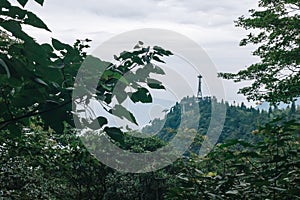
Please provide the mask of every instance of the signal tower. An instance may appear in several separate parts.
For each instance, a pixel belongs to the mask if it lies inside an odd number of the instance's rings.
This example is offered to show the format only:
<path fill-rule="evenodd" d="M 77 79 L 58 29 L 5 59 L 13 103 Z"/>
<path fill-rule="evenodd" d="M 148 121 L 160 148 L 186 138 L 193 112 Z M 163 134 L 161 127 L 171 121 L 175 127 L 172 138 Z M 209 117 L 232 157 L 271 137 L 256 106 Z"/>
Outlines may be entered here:
<path fill-rule="evenodd" d="M 198 75 L 199 82 L 198 86 L 197 99 L 198 101 L 202 99 L 202 78 L 203 78 L 201 74 Z"/>

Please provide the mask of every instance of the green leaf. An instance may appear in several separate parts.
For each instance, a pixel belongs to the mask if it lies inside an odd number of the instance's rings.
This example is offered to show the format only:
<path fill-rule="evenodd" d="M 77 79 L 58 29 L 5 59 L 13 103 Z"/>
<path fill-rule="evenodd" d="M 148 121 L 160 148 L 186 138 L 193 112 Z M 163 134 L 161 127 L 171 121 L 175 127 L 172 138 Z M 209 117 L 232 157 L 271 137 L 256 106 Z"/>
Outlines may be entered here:
<path fill-rule="evenodd" d="M 132 93 L 128 93 L 130 97 L 130 98 L 134 103 L 138 102 L 147 103 L 151 103 L 152 101 L 152 97 L 149 91 L 145 88 L 138 88 L 138 90 L 136 92 Z"/>
<path fill-rule="evenodd" d="M 118 61 L 119 59 L 119 57 L 115 55 L 114 56 L 113 55 L 114 59 Z"/>
<path fill-rule="evenodd" d="M 164 75 L 165 75 L 165 74 L 164 70 L 156 65 L 154 65 L 154 68 L 152 72 L 157 74 Z"/>
<path fill-rule="evenodd" d="M 147 65 L 144 67 L 137 69 L 136 74 L 136 76 L 132 78 L 138 78 L 138 80 L 143 81 L 150 76 L 148 75 L 150 74 L 152 69 L 154 69 L 149 65 L 151 64 Z"/>
<path fill-rule="evenodd" d="M 115 95 L 119 104 L 123 103 L 126 99 L 127 97 L 127 93 L 124 91 L 117 91 Z"/>
<path fill-rule="evenodd" d="M 133 54 L 127 51 L 125 51 L 121 53 L 119 57 L 119 59 L 122 58 L 120 59 L 125 60 L 131 57 L 132 55 Z"/>
<path fill-rule="evenodd" d="M 66 50 L 64 49 L 68 50 L 72 50 L 72 47 L 70 45 L 66 44 L 65 44 L 56 39 L 52 38 L 52 44 L 55 49 L 59 51 L 62 50 Z"/>
<path fill-rule="evenodd" d="M 165 87 L 163 85 L 154 83 L 148 83 L 148 86 L 153 89 L 165 89 Z"/>
<path fill-rule="evenodd" d="M 1 25 L 3 28 L 12 33 L 12 35 L 24 41 L 33 41 L 33 38 L 28 35 L 23 31 L 21 26 L 18 22 L 11 20 L 7 20 L 3 22 L 2 21 Z"/>
<path fill-rule="evenodd" d="M 147 84 L 150 88 L 155 89 L 165 89 L 165 88 L 160 81 L 159 81 L 155 79 L 148 78 L 147 80 Z"/>
<path fill-rule="evenodd" d="M 27 4 L 28 0 L 17 0 L 20 4 L 20 6 L 21 4 L 24 8 L 26 4 Z"/>
<path fill-rule="evenodd" d="M 62 84 L 64 80 L 63 75 L 60 69 L 53 66 L 42 66 L 37 69 L 38 76 L 39 75 L 41 77 L 45 77 L 47 79 L 48 83 L 51 82 L 53 82 L 59 85 L 63 85 Z"/>
<path fill-rule="evenodd" d="M 41 117 L 44 121 L 45 126 L 47 127 L 51 127 L 55 132 L 59 134 L 63 133 L 64 129 L 64 123 L 68 118 L 72 118 L 73 116 L 67 112 L 69 108 L 69 107 L 67 104 L 63 106 L 59 103 L 52 101 L 48 101 L 45 103 L 40 105 L 39 110 L 42 112 Z"/>
<path fill-rule="evenodd" d="M 44 49 L 38 44 L 34 41 L 28 41 L 24 42 L 23 46 L 25 50 L 23 53 L 25 57 L 26 56 L 29 61 L 29 62 L 34 63 L 40 65 L 40 67 L 45 67 L 50 65 L 50 59 L 48 59 L 48 56 Z"/>
<path fill-rule="evenodd" d="M 124 135 L 122 131 L 118 128 L 112 127 L 105 127 L 104 130 L 110 138 L 116 141 L 121 143 L 122 145 L 124 142 Z"/>
<path fill-rule="evenodd" d="M 35 27 L 44 29 L 48 31 L 50 31 L 50 30 L 44 22 L 38 17 L 33 13 L 31 12 L 27 12 L 27 18 L 25 18 L 24 23 L 30 25 L 34 26 Z"/>
<path fill-rule="evenodd" d="M 167 56 L 173 55 L 173 53 L 171 51 L 165 50 L 163 48 L 156 46 L 154 46 L 153 49 L 159 54 Z"/>
<path fill-rule="evenodd" d="M 137 125 L 138 125 L 138 124 L 133 114 L 125 108 L 124 107 L 120 105 L 116 105 L 111 111 L 110 109 L 110 113 L 111 113 L 116 116 L 122 119 L 126 118 L 128 120 L 131 122 L 132 122 Z"/>
<path fill-rule="evenodd" d="M 98 122 L 101 127 L 109 122 L 107 120 L 105 117 L 98 117 L 97 120 Z"/>
<path fill-rule="evenodd" d="M 46 43 L 44 44 L 41 45 L 41 46 L 46 52 L 51 53 L 52 53 L 54 49 L 53 50 L 52 46 Z"/>
<path fill-rule="evenodd" d="M 39 87 L 38 85 L 31 83 L 23 83 L 21 87 L 20 85 L 18 88 L 18 92 L 15 94 L 13 99 L 12 100 L 12 104 L 16 107 L 20 108 L 23 107 L 27 107 L 31 106 L 36 103 L 43 103 L 45 100 L 45 95 L 47 95 L 43 87 Z"/>
<path fill-rule="evenodd" d="M 153 56 L 153 59 L 158 62 L 164 63 L 166 63 L 162 60 L 157 56 Z"/>

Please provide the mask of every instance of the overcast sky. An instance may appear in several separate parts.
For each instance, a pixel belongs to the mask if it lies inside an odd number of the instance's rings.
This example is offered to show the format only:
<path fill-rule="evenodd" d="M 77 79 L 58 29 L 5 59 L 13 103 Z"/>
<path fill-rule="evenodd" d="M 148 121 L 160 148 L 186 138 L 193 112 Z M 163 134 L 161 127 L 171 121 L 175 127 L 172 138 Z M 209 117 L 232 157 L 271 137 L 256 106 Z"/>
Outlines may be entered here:
<path fill-rule="evenodd" d="M 205 50 L 216 66 L 218 71 L 229 72 L 235 72 L 258 60 L 251 55 L 252 47 L 239 47 L 239 41 L 249 33 L 242 29 L 235 27 L 234 22 L 240 15 L 247 15 L 248 10 L 256 7 L 257 0 L 190 0 L 186 1 L 180 0 L 139 0 L 135 1 L 131 0 L 45 0 L 44 6 L 42 7 L 32 1 L 27 5 L 27 8 L 37 14 L 48 26 L 52 30 L 52 34 L 31 28 L 27 29 L 31 33 L 41 42 L 49 42 L 51 37 L 56 38 L 67 43 L 73 43 L 77 39 L 82 39 L 89 38 L 93 40 L 92 49 L 94 49 L 100 44 L 108 39 L 121 33 L 135 29 L 144 28 L 162 28 L 172 30 L 185 35 L 195 41 Z M 227 100 L 231 102 L 235 100 L 238 102 L 245 101 L 244 97 L 240 95 L 236 95 L 239 86 L 227 81 L 224 82 Z"/>

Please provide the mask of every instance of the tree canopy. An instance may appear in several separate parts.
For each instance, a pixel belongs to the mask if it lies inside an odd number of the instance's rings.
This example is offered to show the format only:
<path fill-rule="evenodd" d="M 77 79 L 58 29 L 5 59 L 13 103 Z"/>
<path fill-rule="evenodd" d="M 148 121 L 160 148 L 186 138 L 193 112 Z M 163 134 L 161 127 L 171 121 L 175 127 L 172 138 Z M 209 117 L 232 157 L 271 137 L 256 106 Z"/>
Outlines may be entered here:
<path fill-rule="evenodd" d="M 242 88 L 239 92 L 247 96 L 248 100 L 266 101 L 276 103 L 281 101 L 285 102 L 289 102 L 300 96 L 299 88 L 300 84 L 300 0 L 259 0 L 259 9 L 250 9 L 250 16 L 242 16 L 236 21 L 236 25 L 247 30 L 253 30 L 247 37 L 240 42 L 241 46 L 252 44 L 260 46 L 252 54 L 260 58 L 259 62 L 251 65 L 246 69 L 241 70 L 237 73 L 221 73 L 220 76 L 226 79 L 232 79 L 236 82 L 247 80 L 252 81 L 252 85 L 247 87 Z"/>

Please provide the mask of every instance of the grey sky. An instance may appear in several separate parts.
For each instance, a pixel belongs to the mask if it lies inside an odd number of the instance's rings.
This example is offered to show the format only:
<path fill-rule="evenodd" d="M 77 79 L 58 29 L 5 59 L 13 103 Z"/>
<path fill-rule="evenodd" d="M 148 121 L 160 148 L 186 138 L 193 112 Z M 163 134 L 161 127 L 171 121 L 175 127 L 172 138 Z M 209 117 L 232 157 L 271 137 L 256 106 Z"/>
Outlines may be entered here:
<path fill-rule="evenodd" d="M 250 55 L 253 49 L 238 46 L 240 40 L 248 33 L 240 28 L 236 28 L 233 21 L 242 15 L 246 15 L 249 9 L 256 7 L 257 0 L 191 0 L 186 1 L 178 0 L 139 0 L 137 1 L 129 0 L 46 0 L 43 8 L 32 2 L 28 4 L 27 8 L 38 14 L 46 23 L 52 31 L 52 33 L 42 32 L 39 30 L 27 28 L 40 42 L 49 42 L 51 37 L 56 38 L 68 43 L 72 43 L 77 39 L 82 39 L 89 38 L 93 40 L 92 49 L 96 48 L 99 44 L 117 34 L 135 29 L 144 28 L 163 28 L 175 31 L 185 35 L 195 41 L 207 52 L 219 71 L 234 72 L 258 60 Z M 236 95 L 239 85 L 224 80 L 227 99 L 229 101 L 245 101 L 244 97 L 240 95 Z"/>

